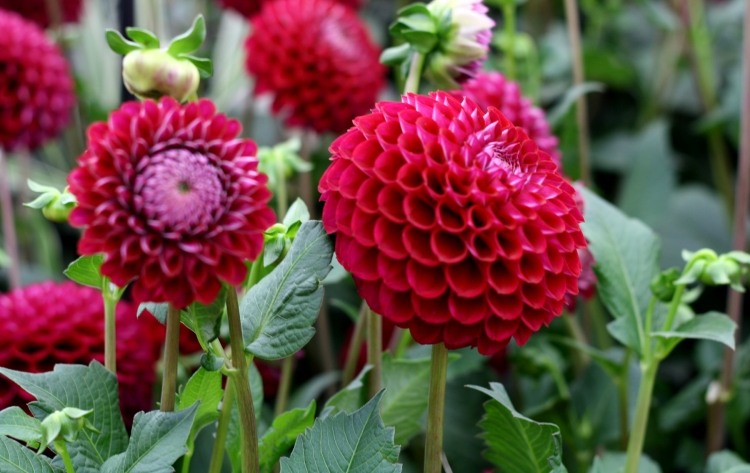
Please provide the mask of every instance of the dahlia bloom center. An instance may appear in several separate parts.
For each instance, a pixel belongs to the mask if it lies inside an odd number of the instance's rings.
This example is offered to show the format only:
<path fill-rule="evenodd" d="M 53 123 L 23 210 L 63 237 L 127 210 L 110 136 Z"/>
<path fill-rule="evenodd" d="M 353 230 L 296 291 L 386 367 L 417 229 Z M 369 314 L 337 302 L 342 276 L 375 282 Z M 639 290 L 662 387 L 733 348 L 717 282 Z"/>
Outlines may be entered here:
<path fill-rule="evenodd" d="M 222 180 L 222 171 L 205 155 L 184 148 L 166 150 L 155 155 L 145 162 L 145 168 L 136 177 L 134 189 L 141 202 L 143 212 L 151 226 L 160 230 L 170 230 L 181 233 L 194 233 L 206 230 L 221 212 L 224 205 L 224 196 Z"/>

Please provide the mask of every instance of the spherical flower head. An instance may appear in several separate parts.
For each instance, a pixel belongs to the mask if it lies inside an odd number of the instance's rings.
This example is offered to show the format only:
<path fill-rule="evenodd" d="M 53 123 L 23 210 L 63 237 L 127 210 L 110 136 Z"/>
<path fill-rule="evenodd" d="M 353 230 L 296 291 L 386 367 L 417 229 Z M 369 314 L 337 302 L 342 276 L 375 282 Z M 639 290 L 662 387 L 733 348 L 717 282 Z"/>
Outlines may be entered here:
<path fill-rule="evenodd" d="M 579 226 L 583 218 L 575 203 L 575 189 L 560 175 L 550 157 L 494 107 L 484 110 L 468 99 L 460 101 L 444 91 L 425 96 L 408 94 L 400 102 L 379 102 L 372 113 L 354 119 L 355 126 L 331 144 L 332 162 L 322 177 L 319 188 L 324 204 L 323 223 L 328 233 L 336 233 L 335 251 L 340 263 L 352 273 L 360 294 L 373 310 L 401 327 L 409 328 L 416 341 L 425 344 L 443 342 L 450 349 L 476 345 L 481 353 L 489 355 L 502 351 L 512 337 L 520 344 L 562 312 L 566 294 L 576 294 L 581 266 L 578 249 L 587 245 Z"/>
<path fill-rule="evenodd" d="M 53 25 L 53 19 L 49 10 L 47 0 L 0 0 L 0 10 L 11 11 L 33 22 L 42 28 L 47 28 Z M 83 0 L 56 0 L 55 2 L 61 16 L 60 21 L 64 23 L 77 23 L 80 17 L 83 9 Z"/>
<path fill-rule="evenodd" d="M 59 133 L 68 122 L 71 111 L 75 103 L 74 85 L 66 60 L 57 47 L 49 40 L 38 26 L 13 13 L 0 10 L 0 103 L 0 146 L 7 151 L 19 149 L 34 149 Z"/>
<path fill-rule="evenodd" d="M 93 360 L 104 362 L 104 310 L 101 294 L 96 290 L 69 282 L 44 282 L 25 287 L 0 296 L 0 366 L 32 373 L 50 372 L 56 363 L 87 364 Z M 125 419 L 130 419 L 140 410 L 150 410 L 152 405 L 152 390 L 156 375 L 156 364 L 159 358 L 159 342 L 147 335 L 161 326 L 152 318 L 137 319 L 135 305 L 120 301 L 117 310 L 117 356 L 120 403 Z M 7 379 L 0 377 L 0 410 L 13 405 L 22 406 L 33 398 L 29 394 Z"/>
<path fill-rule="evenodd" d="M 385 69 L 379 62 L 379 50 L 371 40 L 364 24 L 353 10 L 332 0 L 277 0 L 265 4 L 261 12 L 252 18 L 252 33 L 246 41 L 247 60 L 246 64 L 248 72 L 256 77 L 255 94 L 274 94 L 272 111 L 283 116 L 288 126 L 307 128 L 320 133 L 329 131 L 342 132 L 350 126 L 353 118 L 370 110 L 384 84 Z"/>
<path fill-rule="evenodd" d="M 188 60 L 176 58 L 162 49 L 138 49 L 129 53 L 124 57 L 122 71 L 123 81 L 127 90 L 140 99 L 152 98 L 157 99 L 165 96 L 169 96 L 181 102 L 195 98 L 200 81 L 200 74 L 196 66 Z"/>
<path fill-rule="evenodd" d="M 181 106 L 172 98 L 164 98 L 159 101 L 129 102 L 111 114 L 108 122 L 93 124 L 88 131 L 88 147 L 69 176 L 70 192 L 76 196 L 78 204 L 69 217 L 70 224 L 86 228 L 77 248 L 84 256 L 103 252 L 106 256 L 100 272 L 121 288 L 132 282 L 132 294 L 136 301 L 168 302 L 181 309 L 195 301 L 208 304 L 218 296 L 222 281 L 232 285 L 242 284 L 247 272 L 245 262 L 256 258 L 261 253 L 264 231 L 275 222 L 274 213 L 267 205 L 271 195 L 266 186 L 267 177 L 257 171 L 256 146 L 253 141 L 239 138 L 240 124 L 216 112 L 214 104 L 207 99 Z"/>
<path fill-rule="evenodd" d="M 544 111 L 533 105 L 531 101 L 523 96 L 519 84 L 508 79 L 498 72 L 479 72 L 476 76 L 463 84 L 461 89 L 451 92 L 457 97 L 466 96 L 483 109 L 494 107 L 500 110 L 514 125 L 522 128 L 541 150 L 547 153 L 560 168 L 561 164 L 557 138 L 552 133 Z"/>
<path fill-rule="evenodd" d="M 219 5 L 223 8 L 232 10 L 247 18 L 250 18 L 261 10 L 264 4 L 269 3 L 276 0 L 218 0 Z M 336 0 L 341 4 L 346 5 L 352 8 L 359 8 L 363 2 L 360 0 Z"/>
<path fill-rule="evenodd" d="M 495 23 L 487 14 L 488 8 L 479 0 L 434 0 L 426 6 L 437 19 L 448 18 L 450 22 L 438 51 L 429 55 L 426 70 L 426 77 L 440 86 L 455 87 L 473 77 L 478 73 L 487 57 L 490 43 L 492 36 L 491 30 Z"/>

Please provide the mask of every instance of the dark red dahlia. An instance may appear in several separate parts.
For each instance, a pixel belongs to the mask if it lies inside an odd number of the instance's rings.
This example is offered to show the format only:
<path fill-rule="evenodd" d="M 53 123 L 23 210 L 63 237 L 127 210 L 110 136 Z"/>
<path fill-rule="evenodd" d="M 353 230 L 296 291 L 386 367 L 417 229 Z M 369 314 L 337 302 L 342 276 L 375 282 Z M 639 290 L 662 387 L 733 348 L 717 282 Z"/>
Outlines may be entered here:
<path fill-rule="evenodd" d="M 0 296 L 0 366 L 27 372 L 36 373 L 51 371 L 56 363 L 87 364 L 93 360 L 104 361 L 104 312 L 102 299 L 99 291 L 71 283 L 44 282 L 25 287 Z M 120 302 L 117 312 L 117 357 L 121 407 L 125 418 L 130 419 L 139 411 L 152 409 L 152 390 L 155 380 L 160 343 L 143 334 L 160 328 L 158 322 L 149 318 L 137 319 L 134 305 Z M 0 410 L 12 405 L 22 406 L 32 399 L 30 395 L 4 377 L 0 377 Z"/>
<path fill-rule="evenodd" d="M 83 0 L 56 0 L 54 3 L 60 12 L 50 12 L 48 8 L 48 0 L 0 0 L 0 10 L 11 11 L 18 14 L 44 28 L 51 26 L 54 22 L 52 16 L 58 14 L 60 15 L 59 21 L 63 23 L 74 23 L 78 21 L 81 15 L 83 7 Z"/>
<path fill-rule="evenodd" d="M 271 195 L 266 186 L 267 177 L 257 171 L 256 146 L 252 140 L 239 138 L 240 123 L 216 112 L 213 102 L 203 100 L 182 106 L 169 97 L 159 101 L 129 102 L 111 114 L 108 122 L 95 123 L 88 129 L 88 148 L 78 160 L 78 166 L 69 176 L 70 191 L 76 196 L 78 204 L 68 219 L 73 225 L 86 227 L 78 247 L 80 254 L 104 253 L 106 257 L 101 272 L 119 286 L 131 283 L 135 301 L 170 302 L 181 309 L 194 301 L 209 303 L 215 299 L 224 281 L 234 286 L 243 283 L 247 270 L 244 261 L 255 259 L 262 249 L 264 231 L 275 222 L 274 213 L 267 205 Z"/>
<path fill-rule="evenodd" d="M 65 59 L 58 48 L 49 40 L 38 26 L 13 13 L 0 10 L 0 92 L 0 146 L 6 150 L 14 150 L 20 148 L 32 149 L 58 134 L 66 125 L 75 102 L 74 84 Z"/>
<path fill-rule="evenodd" d="M 247 18 L 250 18 L 261 10 L 264 5 L 276 0 L 218 0 L 218 2 L 222 8 L 232 10 Z M 355 8 L 359 8 L 363 2 L 362 0 L 335 0 L 339 3 Z"/>
<path fill-rule="evenodd" d="M 319 132 L 333 131 L 340 132 L 350 127 L 352 118 L 371 110 L 384 83 L 384 68 L 379 61 L 380 52 L 369 37 L 366 27 L 353 10 L 331 0 L 277 0 L 265 4 L 261 12 L 252 19 L 252 33 L 246 42 L 247 70 L 256 77 L 255 94 L 274 93 L 272 111 L 283 115 L 287 125 L 303 127 Z"/>
<path fill-rule="evenodd" d="M 531 101 L 523 97 L 519 85 L 515 82 L 508 80 L 500 72 L 479 72 L 475 78 L 469 80 L 463 84 L 462 90 L 452 92 L 456 97 L 465 96 L 476 102 L 479 107 L 485 109 L 491 106 L 497 108 L 516 126 L 523 128 L 527 135 L 534 140 L 539 148 L 549 154 L 555 163 L 560 167 L 560 154 L 558 148 L 558 140 L 552 133 L 543 110 L 533 105 Z"/>
<path fill-rule="evenodd" d="M 496 108 L 482 109 L 469 99 L 460 101 L 444 91 L 425 96 L 409 94 L 400 102 L 379 102 L 372 113 L 354 119 L 355 126 L 331 144 L 332 162 L 322 177 L 319 189 L 325 202 L 322 219 L 328 232 L 336 234 L 336 253 L 341 264 L 352 273 L 360 294 L 373 310 L 402 327 L 408 327 L 416 341 L 425 344 L 444 342 L 449 349 L 476 345 L 482 354 L 495 354 L 504 348 L 512 336 L 520 344 L 562 312 L 565 295 L 578 293 L 577 279 L 582 269 L 577 249 L 587 246 L 579 225 L 583 218 L 575 203 L 575 189 L 559 174 L 553 160 Z"/>

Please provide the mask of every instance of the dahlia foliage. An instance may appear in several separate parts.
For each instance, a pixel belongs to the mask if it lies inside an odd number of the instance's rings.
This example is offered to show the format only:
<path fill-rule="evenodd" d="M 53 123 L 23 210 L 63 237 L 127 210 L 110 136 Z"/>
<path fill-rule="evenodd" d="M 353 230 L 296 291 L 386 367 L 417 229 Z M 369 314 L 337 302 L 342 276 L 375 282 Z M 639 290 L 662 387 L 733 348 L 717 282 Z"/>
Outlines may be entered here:
<path fill-rule="evenodd" d="M 505 347 L 512 336 L 523 345 L 529 336 L 562 312 L 565 295 L 578 293 L 577 279 L 582 269 L 577 250 L 587 245 L 578 225 L 583 218 L 575 203 L 575 190 L 557 171 L 556 165 L 525 133 L 494 108 L 484 110 L 469 100 L 460 101 L 442 91 L 426 97 L 408 93 L 400 103 L 380 102 L 372 113 L 355 119 L 355 126 L 331 145 L 332 163 L 319 183 L 324 205 L 323 221 L 328 232 L 336 233 L 336 253 L 341 264 L 353 275 L 360 293 L 373 310 L 400 326 L 408 328 L 417 342 L 429 344 L 444 342 L 449 349 L 476 345 L 482 354 L 494 354 Z"/>
<path fill-rule="evenodd" d="M 565 111 L 587 87 L 556 95 L 562 81 L 524 98 L 516 74 L 516 59 L 536 85 L 548 76 L 529 34 L 514 31 L 543 6 L 522 7 L 523 21 L 515 22 L 517 1 L 445 0 L 369 3 L 359 0 L 219 0 L 214 3 L 239 12 L 248 22 L 250 36 L 206 33 L 220 15 L 198 15 L 189 29 L 168 41 L 139 26 L 102 32 L 102 42 L 122 58 L 121 70 L 102 72 L 101 77 L 122 77 L 122 105 L 105 104 L 88 91 L 87 67 L 99 67 L 96 45 L 76 51 L 107 8 L 91 8 L 85 24 L 47 31 L 5 8 L 30 14 L 42 25 L 76 19 L 83 2 L 0 2 L 0 166 L 8 151 L 11 172 L 1 174 L 0 284 L 11 287 L 0 295 L 0 473 L 238 472 L 253 473 L 452 471 L 585 473 L 660 471 L 644 455 L 669 427 L 681 429 L 705 410 L 721 426 L 724 403 L 732 407 L 731 432 L 743 432 L 743 404 L 741 359 L 724 354 L 725 377 L 716 382 L 720 352 L 697 344 L 701 370 L 681 369 L 681 378 L 698 373 L 688 388 L 669 401 L 677 386 L 658 386 L 660 365 L 684 339 L 735 347 L 736 322 L 718 311 L 699 314 L 692 305 L 705 286 L 727 286 L 741 293 L 750 268 L 750 253 L 683 250 L 683 265 L 662 272 L 658 234 L 592 192 L 594 188 L 612 194 L 611 178 L 588 170 L 585 114 Z M 634 149 L 617 132 L 613 143 L 632 159 L 632 176 L 614 186 L 631 209 L 649 205 L 640 216 L 655 221 L 659 204 L 682 212 L 690 205 L 668 196 L 678 179 L 636 195 L 650 170 L 667 173 L 666 158 L 643 152 L 653 140 L 663 146 L 680 131 L 662 127 L 663 141 L 647 124 Z M 698 71 L 712 70 L 701 25 L 689 23 L 684 40 Z M 246 72 L 255 91 L 232 117 L 221 112 Z M 742 469 L 742 461 L 725 452 L 709 459 L 706 472 Z M 689 454 L 696 440 L 688 437 L 671 462 L 704 471 Z M 558 103 L 554 123 L 565 144 L 561 148 L 541 106 Z M 235 63 L 214 80 L 212 58 L 195 56 L 198 50 L 217 54 L 217 64 Z M 86 100 L 77 106 L 67 55 L 75 60 L 76 83 Z M 669 102 L 660 97 L 646 109 L 645 124 Z M 13 206 L 27 199 L 23 182 L 36 194 L 14 220 Z M 610 35 L 602 18 L 591 18 L 590 31 Z M 625 20 L 649 16 L 639 6 L 630 5 Z M 584 182 L 575 188 L 560 166 L 564 153 L 566 169 Z M 29 282 L 58 277 L 64 260 L 68 282 Z M 580 130 L 580 167 L 571 140 Z M 583 13 L 600 12 L 594 2 L 582 2 Z M 671 215 L 662 225 L 682 236 Z M 505 27 L 493 38 L 492 27 L 499 18 Z M 76 106 L 76 120 L 59 136 Z M 648 416 L 662 408 L 657 426 Z M 46 34 L 65 45 L 65 56 Z M 125 19 L 131 2 L 119 3 Z M 370 30 L 391 33 L 389 41 Z"/>

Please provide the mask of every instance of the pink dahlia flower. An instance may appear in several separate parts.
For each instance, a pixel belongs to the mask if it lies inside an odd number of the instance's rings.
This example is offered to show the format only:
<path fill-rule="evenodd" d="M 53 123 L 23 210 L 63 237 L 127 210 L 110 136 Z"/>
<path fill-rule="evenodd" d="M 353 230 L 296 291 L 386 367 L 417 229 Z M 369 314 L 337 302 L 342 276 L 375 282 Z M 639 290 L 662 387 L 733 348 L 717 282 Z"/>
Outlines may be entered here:
<path fill-rule="evenodd" d="M 252 18 L 252 33 L 246 41 L 247 71 L 256 77 L 255 94 L 273 93 L 274 97 L 272 111 L 283 115 L 287 125 L 308 128 L 320 133 L 328 131 L 341 132 L 349 127 L 353 118 L 370 110 L 384 84 L 384 68 L 379 61 L 380 51 L 371 40 L 364 24 L 353 10 L 331 0 L 277 0 L 265 4 L 263 10 Z"/>
<path fill-rule="evenodd" d="M 87 364 L 93 360 L 104 362 L 104 307 L 99 291 L 71 283 L 45 282 L 28 286 L 0 296 L 0 366 L 32 373 L 50 372 L 56 363 Z M 117 360 L 121 410 L 126 420 L 131 419 L 138 411 L 152 409 L 152 390 L 155 380 L 160 341 L 148 335 L 152 331 L 158 331 L 161 327 L 154 319 L 138 320 L 131 304 L 120 302 L 117 312 Z M 0 410 L 13 405 L 22 406 L 33 398 L 27 392 L 0 376 Z"/>
<path fill-rule="evenodd" d="M 6 150 L 14 150 L 20 148 L 33 149 L 57 135 L 66 125 L 75 102 L 74 85 L 67 63 L 57 46 L 52 43 L 38 26 L 13 13 L 0 10 L 0 92 L 0 146 Z"/>
<path fill-rule="evenodd" d="M 516 126 L 521 127 L 540 149 L 550 155 L 554 162 L 560 167 L 560 153 L 558 149 L 558 140 L 552 133 L 543 110 L 533 105 L 529 99 L 523 97 L 519 85 L 515 82 L 508 80 L 500 72 L 480 72 L 472 79 L 463 84 L 462 89 L 452 92 L 456 97 L 465 96 L 471 99 L 480 107 L 485 109 L 491 106 L 498 109 Z"/>
<path fill-rule="evenodd" d="M 0 10 L 12 11 L 35 23 L 42 28 L 46 28 L 52 25 L 53 21 L 47 6 L 47 0 L 0 0 Z M 62 23 L 77 23 L 80 17 L 83 9 L 83 0 L 54 0 L 58 7 Z"/>
<path fill-rule="evenodd" d="M 209 303 L 215 299 L 223 281 L 235 285 L 242 283 L 247 273 L 245 261 L 255 259 L 263 247 L 263 232 L 276 221 L 274 214 L 267 205 L 271 195 L 266 186 L 267 177 L 257 171 L 256 146 L 252 140 L 239 138 L 240 124 L 217 112 L 212 102 L 203 100 L 182 106 L 169 97 L 157 102 L 151 101 L 127 103 L 111 114 L 109 120 L 92 125 L 88 132 L 88 148 L 78 160 L 78 166 L 69 176 L 70 192 L 76 196 L 78 204 L 69 217 L 71 224 L 86 228 L 77 248 L 84 255 L 104 253 L 106 257 L 101 272 L 121 288 L 131 282 L 135 301 L 169 302 L 182 309 L 194 301 Z"/>
<path fill-rule="evenodd" d="M 232 10 L 247 18 L 250 18 L 261 10 L 265 4 L 276 0 L 218 0 L 218 2 L 221 6 L 223 8 Z M 342 4 L 347 5 L 353 8 L 359 8 L 363 2 L 362 0 L 336 0 Z"/>
<path fill-rule="evenodd" d="M 467 99 L 460 101 L 443 91 L 426 96 L 408 94 L 398 102 L 379 102 L 372 113 L 354 119 L 355 126 L 331 144 L 332 162 L 322 177 L 319 189 L 325 202 L 322 219 L 328 233 L 336 233 L 336 253 L 341 264 L 352 273 L 360 294 L 373 310 L 401 327 L 409 328 L 415 340 L 426 345 L 443 342 L 450 349 L 476 345 L 481 353 L 490 355 L 501 351 L 512 337 L 520 344 L 562 312 L 566 294 L 577 294 L 581 264 L 577 250 L 587 246 L 579 225 L 583 218 L 575 203 L 575 189 L 558 173 L 556 165 L 529 137 L 492 106 L 486 111 Z"/>

